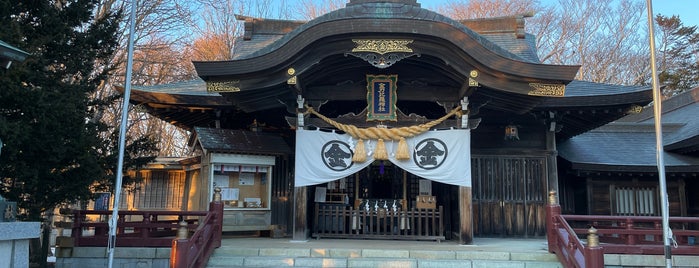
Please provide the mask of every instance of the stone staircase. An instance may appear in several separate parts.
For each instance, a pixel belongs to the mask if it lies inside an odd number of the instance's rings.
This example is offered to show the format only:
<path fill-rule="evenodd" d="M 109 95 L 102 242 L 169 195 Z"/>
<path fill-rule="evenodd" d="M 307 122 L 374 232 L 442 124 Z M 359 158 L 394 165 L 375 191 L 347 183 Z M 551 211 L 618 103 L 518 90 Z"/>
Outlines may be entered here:
<path fill-rule="evenodd" d="M 502 246 L 483 243 L 479 245 L 478 241 L 473 245 L 460 245 L 446 242 L 442 243 L 432 242 L 404 241 L 348 240 L 315 240 L 299 243 L 277 239 L 268 239 L 263 243 L 250 243 L 250 240 L 239 240 L 236 244 L 235 240 L 224 240 L 224 244 L 214 252 L 208 263 L 207 267 L 213 268 L 224 267 L 339 267 L 423 268 L 436 267 L 442 268 L 457 267 L 461 268 L 500 267 L 526 268 L 537 267 L 563 267 L 557 260 L 555 255 L 548 253 L 545 249 L 545 240 L 513 241 L 509 243 L 501 238 Z"/>

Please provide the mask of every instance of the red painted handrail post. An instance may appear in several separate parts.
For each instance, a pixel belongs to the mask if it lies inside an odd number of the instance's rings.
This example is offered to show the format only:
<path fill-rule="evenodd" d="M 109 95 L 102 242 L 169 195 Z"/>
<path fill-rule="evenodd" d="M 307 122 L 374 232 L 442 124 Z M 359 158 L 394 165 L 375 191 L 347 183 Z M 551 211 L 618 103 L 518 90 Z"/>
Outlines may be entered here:
<path fill-rule="evenodd" d="M 146 212 L 143 213 L 143 217 L 142 222 L 141 222 L 144 227 L 140 228 L 141 236 L 142 238 L 147 239 L 149 236 L 150 238 L 150 233 L 151 229 L 147 226 L 149 226 L 151 222 L 151 217 L 150 213 L 146 211 Z"/>
<path fill-rule="evenodd" d="M 219 248 L 221 245 L 222 235 L 223 213 L 223 203 L 221 200 L 221 190 L 218 186 L 214 190 L 213 200 L 210 204 L 210 208 L 209 209 L 210 213 L 215 214 L 214 221 L 215 221 L 214 226 L 214 244 L 213 244 L 215 248 Z"/>
<path fill-rule="evenodd" d="M 635 235 L 630 232 L 630 233 L 631 234 L 627 235 L 627 245 L 636 245 L 636 235 Z M 634 219 L 628 218 L 626 220 L 626 229 L 630 231 L 634 229 L 635 229 L 635 224 L 633 220 Z"/>
<path fill-rule="evenodd" d="M 170 268 L 187 268 L 190 264 L 190 260 L 187 259 L 188 253 L 189 244 L 191 243 L 188 238 L 187 222 L 183 220 L 179 223 L 179 227 L 176 239 L 173 240 L 172 243 L 170 261 Z"/>
<path fill-rule="evenodd" d="M 125 232 L 124 223 L 125 225 L 126 220 L 126 216 L 124 215 L 118 215 L 118 219 L 117 219 L 118 224 L 117 224 L 119 228 L 117 228 L 117 234 L 124 234 Z"/>
<path fill-rule="evenodd" d="M 585 267 L 596 268 L 600 268 L 604 267 L 604 252 L 603 248 L 599 244 L 599 238 L 597 234 L 597 230 L 593 227 L 588 230 L 587 245 L 584 249 L 585 251 L 584 255 L 585 259 Z"/>
<path fill-rule="evenodd" d="M 74 210 L 73 213 L 73 225 L 71 231 L 71 236 L 72 236 L 74 241 L 73 241 L 75 246 L 80 246 L 80 244 L 82 236 L 82 214 L 80 210 Z"/>
<path fill-rule="evenodd" d="M 556 199 L 556 191 L 549 191 L 549 201 L 546 207 L 546 211 L 547 215 L 546 220 L 547 238 L 548 246 L 548 252 L 552 253 L 556 252 L 559 247 L 558 242 L 557 235 L 557 231 L 559 228 L 559 222 L 555 218 L 561 215 L 561 208 Z"/>

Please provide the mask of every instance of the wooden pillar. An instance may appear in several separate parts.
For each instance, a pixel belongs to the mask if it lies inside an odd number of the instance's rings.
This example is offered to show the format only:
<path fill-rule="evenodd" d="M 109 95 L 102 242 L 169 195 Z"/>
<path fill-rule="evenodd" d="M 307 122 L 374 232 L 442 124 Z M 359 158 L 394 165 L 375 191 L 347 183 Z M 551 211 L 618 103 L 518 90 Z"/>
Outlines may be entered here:
<path fill-rule="evenodd" d="M 407 171 L 404 170 L 402 173 L 402 181 L 403 189 L 402 198 L 405 202 L 403 209 L 405 209 L 407 210 L 408 203 L 407 188 Z"/>
<path fill-rule="evenodd" d="M 560 194 L 558 187 L 557 159 L 557 153 L 555 131 L 547 131 L 546 142 L 546 148 L 549 153 L 547 157 L 547 167 L 548 191 L 556 191 Z"/>
<path fill-rule="evenodd" d="M 306 241 L 308 236 L 307 219 L 307 187 L 294 187 L 294 212 L 293 233 L 292 240 L 297 241 Z"/>
<path fill-rule="evenodd" d="M 459 211 L 460 219 L 459 244 L 473 244 L 473 222 L 472 199 L 472 187 L 459 186 Z"/>

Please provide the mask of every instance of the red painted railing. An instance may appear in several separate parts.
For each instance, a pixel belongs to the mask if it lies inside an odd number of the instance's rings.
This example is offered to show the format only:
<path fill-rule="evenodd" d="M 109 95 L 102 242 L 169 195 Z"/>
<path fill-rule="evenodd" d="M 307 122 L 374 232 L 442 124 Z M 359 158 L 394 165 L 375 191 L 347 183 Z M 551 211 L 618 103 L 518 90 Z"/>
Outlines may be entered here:
<path fill-rule="evenodd" d="M 117 223 L 116 246 L 121 247 L 169 247 L 178 230 L 180 221 L 184 220 L 187 224 L 187 229 L 194 230 L 199 226 L 200 219 L 207 216 L 207 211 L 120 211 Z M 72 211 L 73 219 L 72 230 L 71 235 L 73 239 L 74 246 L 107 246 L 109 233 L 109 219 L 113 211 L 77 210 Z"/>
<path fill-rule="evenodd" d="M 599 236 L 599 240 L 604 249 L 604 253 L 621 254 L 634 254 L 663 255 L 664 251 L 662 217 L 632 216 L 601 216 L 579 215 L 560 215 L 566 222 L 575 228 L 571 228 L 577 235 L 586 232 L 582 226 L 590 226 L 596 228 Z M 670 217 L 669 221 L 674 241 L 670 251 L 674 255 L 699 255 L 699 246 L 694 239 L 699 238 L 699 218 L 693 217 Z"/>
<path fill-rule="evenodd" d="M 604 254 L 636 254 L 659 255 L 664 254 L 662 219 L 658 217 L 632 216 L 569 215 L 562 215 L 560 206 L 556 202 L 555 192 L 551 192 L 547 209 L 547 235 L 549 252 L 556 254 L 560 262 L 566 267 L 604 267 Z M 699 218 L 687 217 L 670 217 L 671 227 L 676 244 L 671 249 L 672 255 L 699 255 L 699 246 L 694 239 L 699 238 Z M 587 244 L 583 243 L 581 239 L 587 239 Z"/>
<path fill-rule="evenodd" d="M 215 248 L 221 247 L 223 215 L 223 204 L 220 200 L 220 189 L 216 188 L 216 193 L 214 198 L 214 202 L 210 203 L 209 213 L 191 237 L 187 238 L 187 233 L 186 224 L 182 222 L 182 228 L 178 234 L 178 238 L 172 241 L 172 246 L 170 264 L 170 268 L 194 268 L 205 267 L 209 259 Z"/>
<path fill-rule="evenodd" d="M 116 247 L 171 247 L 170 268 L 196 268 L 205 267 L 214 249 L 221 246 L 223 217 L 223 205 L 221 201 L 220 188 L 215 188 L 214 201 L 209 204 L 209 211 L 119 211 L 116 239 Z M 72 212 L 73 216 L 72 235 L 74 246 L 107 246 L 109 229 L 108 220 L 112 211 L 77 210 Z M 87 221 L 88 217 L 97 220 Z"/>
<path fill-rule="evenodd" d="M 596 230 L 592 229 L 586 232 L 588 234 L 587 241 L 587 245 L 580 240 L 579 235 L 573 228 L 571 228 L 560 213 L 561 209 L 557 203 L 547 204 L 547 230 L 548 248 L 549 252 L 556 254 L 560 262 L 566 267 L 575 267 L 579 268 L 588 267 L 604 267 L 604 252 L 597 239 Z"/>

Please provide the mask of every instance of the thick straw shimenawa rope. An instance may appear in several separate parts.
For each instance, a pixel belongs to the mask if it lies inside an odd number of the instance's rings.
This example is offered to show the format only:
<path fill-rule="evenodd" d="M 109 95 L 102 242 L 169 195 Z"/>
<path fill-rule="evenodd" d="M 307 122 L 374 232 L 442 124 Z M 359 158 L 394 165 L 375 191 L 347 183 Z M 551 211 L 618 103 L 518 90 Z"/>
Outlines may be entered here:
<path fill-rule="evenodd" d="M 372 127 L 362 129 L 355 126 L 342 124 L 330 119 L 315 111 L 312 107 L 307 106 L 307 113 L 312 113 L 331 125 L 347 133 L 358 140 L 352 159 L 353 162 L 362 162 L 366 161 L 366 153 L 363 141 L 365 139 L 372 139 L 377 140 L 377 144 L 373 153 L 374 159 L 379 160 L 388 160 L 388 155 L 385 148 L 384 140 L 399 140 L 398 147 L 395 154 L 396 160 L 406 160 L 410 159 L 410 152 L 405 138 L 412 137 L 427 131 L 432 127 L 442 122 L 453 115 L 461 116 L 462 111 L 460 108 L 456 108 L 444 116 L 431 122 L 414 126 L 389 129 L 385 128 Z"/>
<path fill-rule="evenodd" d="M 355 138 L 360 139 L 371 139 L 376 140 L 380 139 L 389 140 L 399 140 L 402 138 L 407 138 L 415 136 L 427 131 L 431 128 L 441 123 L 448 118 L 454 115 L 461 116 L 461 106 L 454 109 L 447 114 L 440 118 L 430 122 L 414 126 L 395 128 L 381 128 L 377 127 L 363 128 L 359 128 L 355 126 L 342 124 L 324 116 L 316 111 L 310 106 L 306 106 L 308 112 L 317 116 L 329 124 L 345 132 Z"/>

